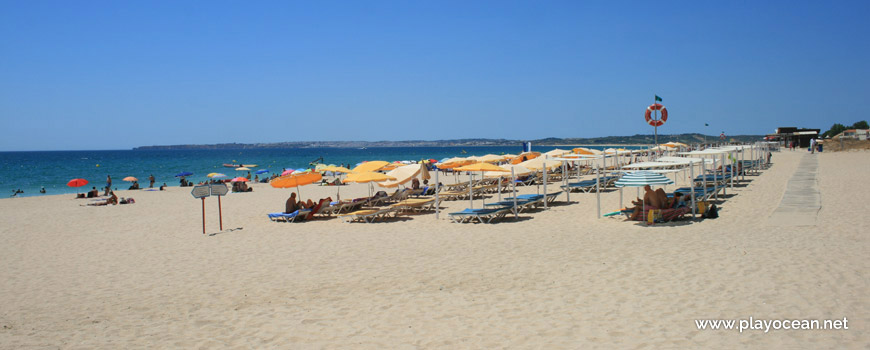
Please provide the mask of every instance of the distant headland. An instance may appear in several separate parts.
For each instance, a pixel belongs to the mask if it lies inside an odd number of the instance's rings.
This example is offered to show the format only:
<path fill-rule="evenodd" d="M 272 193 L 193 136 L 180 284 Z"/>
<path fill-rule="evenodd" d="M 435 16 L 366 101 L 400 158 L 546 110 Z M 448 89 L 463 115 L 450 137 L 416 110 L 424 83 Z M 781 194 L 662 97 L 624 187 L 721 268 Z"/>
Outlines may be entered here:
<path fill-rule="evenodd" d="M 230 143 L 195 145 L 193 144 L 142 146 L 133 148 L 133 150 L 162 150 L 185 149 L 268 149 L 297 148 L 350 148 L 373 147 L 457 147 L 486 146 L 510 146 L 517 145 L 524 141 L 529 141 L 538 146 L 589 145 L 648 145 L 654 143 L 654 134 L 646 135 L 639 134 L 631 136 L 614 136 L 590 138 L 547 138 L 532 140 L 487 139 L 422 140 L 390 141 L 300 141 L 265 143 Z M 658 135 L 659 143 L 674 142 L 680 142 L 690 144 L 720 142 L 719 136 L 706 135 L 695 133 L 688 134 Z M 764 135 L 736 135 L 727 137 L 727 142 L 747 142 L 763 140 Z"/>

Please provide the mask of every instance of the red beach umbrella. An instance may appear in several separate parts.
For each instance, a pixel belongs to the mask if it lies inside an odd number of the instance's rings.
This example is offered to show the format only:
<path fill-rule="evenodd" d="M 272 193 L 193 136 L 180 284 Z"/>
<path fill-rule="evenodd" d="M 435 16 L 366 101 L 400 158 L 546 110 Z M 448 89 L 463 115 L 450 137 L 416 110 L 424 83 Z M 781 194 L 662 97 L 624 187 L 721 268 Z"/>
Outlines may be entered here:
<path fill-rule="evenodd" d="M 250 181 L 245 177 L 236 177 L 231 180 L 231 182 L 245 182 Z"/>
<path fill-rule="evenodd" d="M 293 169 L 288 169 L 286 170 L 281 173 L 281 176 L 283 176 L 291 174 L 296 170 Z"/>
<path fill-rule="evenodd" d="M 71 180 L 67 183 L 67 186 L 72 187 L 81 187 L 89 183 L 88 182 L 86 179 L 76 178 Z"/>
<path fill-rule="evenodd" d="M 67 186 L 76 188 L 81 187 L 89 183 L 86 179 L 76 178 L 71 180 L 67 183 Z M 77 193 L 78 195 L 78 190 Z"/>

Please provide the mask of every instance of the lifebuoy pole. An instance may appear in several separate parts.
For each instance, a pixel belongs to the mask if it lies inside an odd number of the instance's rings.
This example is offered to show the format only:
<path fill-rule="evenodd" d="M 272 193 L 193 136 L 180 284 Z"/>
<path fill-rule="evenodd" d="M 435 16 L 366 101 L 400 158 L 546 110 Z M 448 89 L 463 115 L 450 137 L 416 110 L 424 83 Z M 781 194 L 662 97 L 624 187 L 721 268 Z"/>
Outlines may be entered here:
<path fill-rule="evenodd" d="M 655 118 L 654 120 L 657 121 L 653 124 L 655 124 L 654 129 L 655 136 L 654 137 L 655 146 L 657 147 L 658 145 L 657 139 L 658 115 L 658 108 L 654 107 Z M 654 101 L 653 106 L 657 103 L 657 101 L 654 97 Z"/>

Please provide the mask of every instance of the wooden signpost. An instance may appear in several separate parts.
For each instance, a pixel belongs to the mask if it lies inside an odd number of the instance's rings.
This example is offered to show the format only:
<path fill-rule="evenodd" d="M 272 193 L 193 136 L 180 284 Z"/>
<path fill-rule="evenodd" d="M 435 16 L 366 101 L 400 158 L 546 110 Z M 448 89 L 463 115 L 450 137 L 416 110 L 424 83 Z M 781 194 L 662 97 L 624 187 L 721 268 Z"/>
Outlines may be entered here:
<path fill-rule="evenodd" d="M 205 197 L 212 196 L 218 196 L 219 212 L 219 219 L 220 229 L 222 232 L 222 212 L 220 198 L 228 193 L 228 189 L 226 184 L 221 183 L 219 184 L 210 184 L 194 186 L 191 192 L 192 196 L 202 200 L 203 235 L 206 233 L 205 222 Z"/>

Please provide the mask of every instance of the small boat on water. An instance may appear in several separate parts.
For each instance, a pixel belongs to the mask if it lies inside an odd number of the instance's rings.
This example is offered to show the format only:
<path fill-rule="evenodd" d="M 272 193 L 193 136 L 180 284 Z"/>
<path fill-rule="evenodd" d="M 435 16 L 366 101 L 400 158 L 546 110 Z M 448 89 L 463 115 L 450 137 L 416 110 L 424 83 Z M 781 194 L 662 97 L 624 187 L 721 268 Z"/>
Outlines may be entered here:
<path fill-rule="evenodd" d="M 245 167 L 254 168 L 252 167 L 257 167 L 257 164 L 238 164 L 224 163 L 223 166 L 226 167 L 232 168 Z"/>

